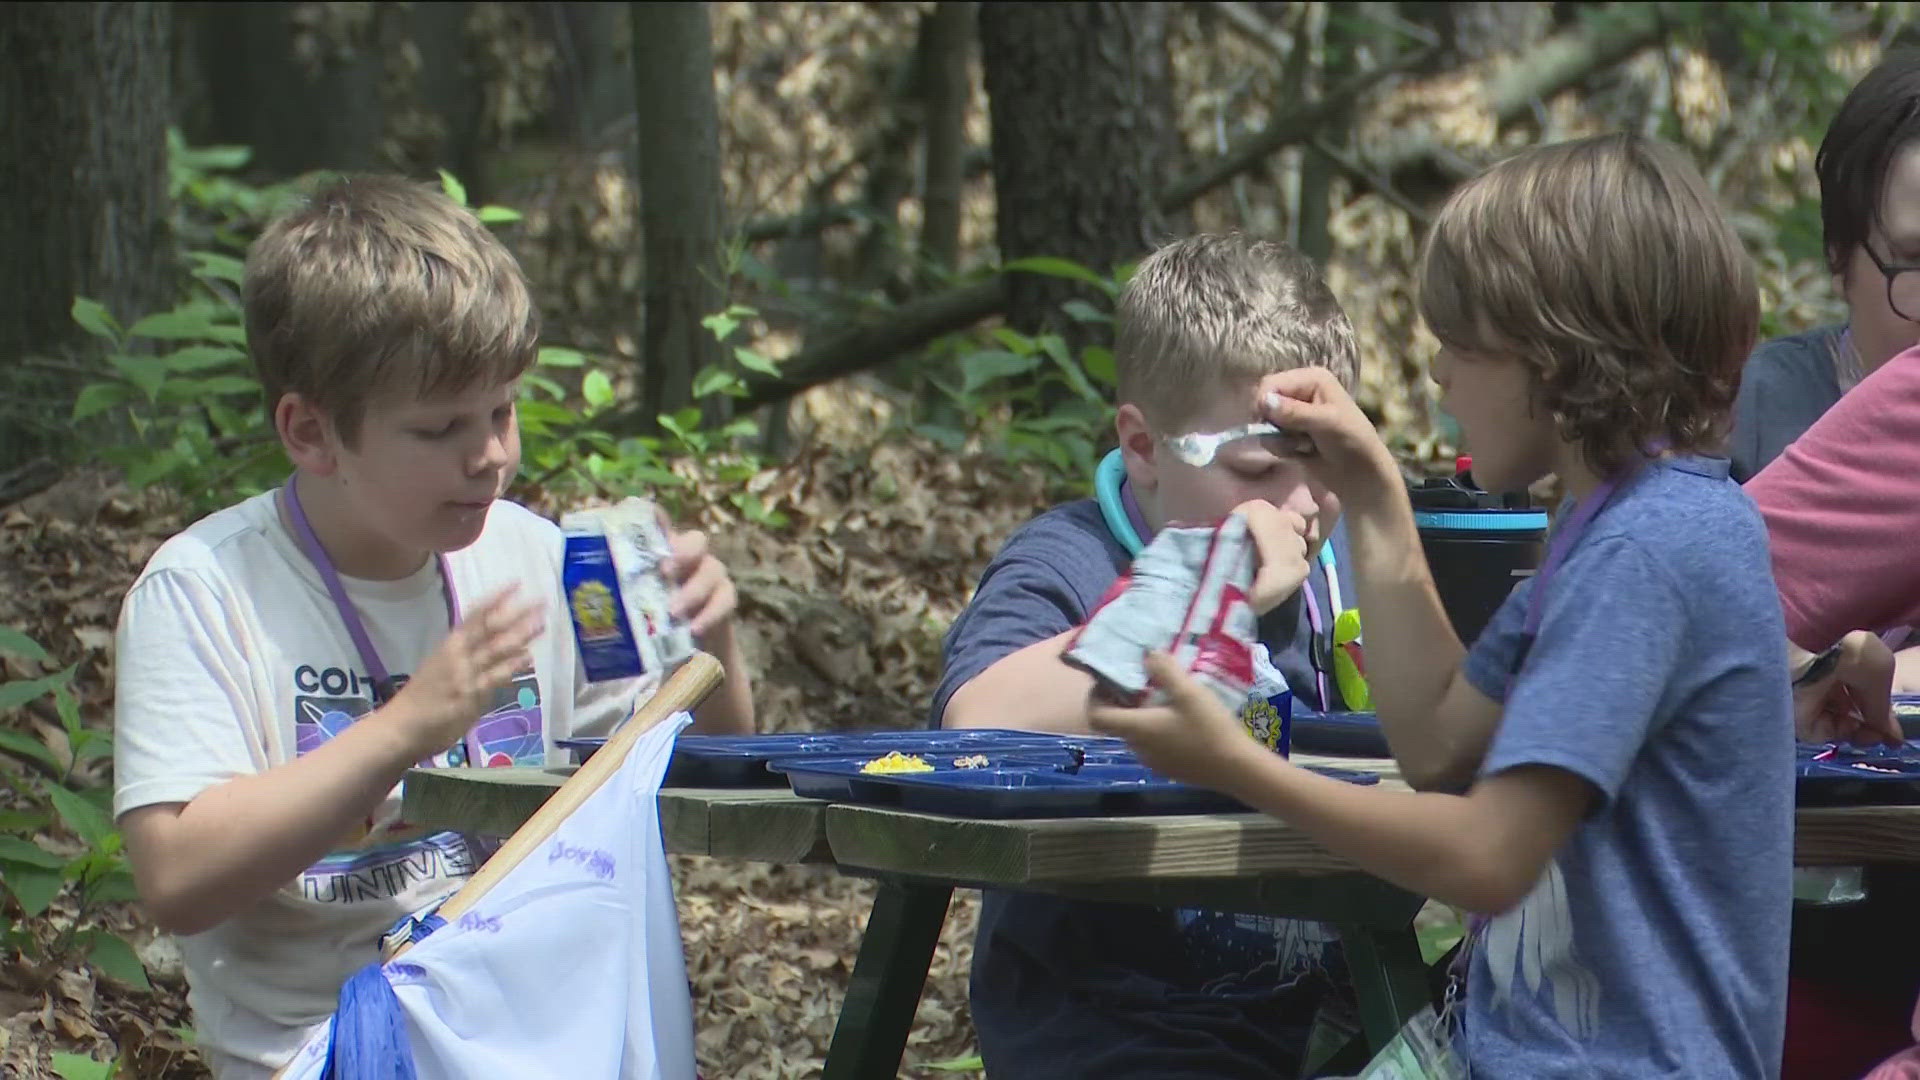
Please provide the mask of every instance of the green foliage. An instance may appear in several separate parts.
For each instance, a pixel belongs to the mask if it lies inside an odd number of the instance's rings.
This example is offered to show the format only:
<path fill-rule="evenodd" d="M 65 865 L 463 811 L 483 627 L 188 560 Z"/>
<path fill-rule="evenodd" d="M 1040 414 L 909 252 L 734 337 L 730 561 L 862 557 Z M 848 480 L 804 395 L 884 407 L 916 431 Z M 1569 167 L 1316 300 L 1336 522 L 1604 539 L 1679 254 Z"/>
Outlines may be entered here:
<path fill-rule="evenodd" d="M 72 686 L 73 666 L 45 677 L 0 683 L 0 715 L 51 696 L 65 737 L 64 756 L 26 732 L 0 727 L 0 752 L 15 757 L 33 771 L 25 780 L 0 772 L 0 779 L 25 796 L 30 808 L 0 813 L 0 880 L 22 920 L 37 920 L 63 896 L 71 898 L 75 916 L 58 929 L 46 927 L 40 932 L 0 917 L 0 947 L 57 966 L 83 958 L 103 974 L 140 989 L 150 988 L 145 972 L 131 945 L 110 932 L 84 926 L 98 905 L 135 900 L 134 880 L 124 857 L 122 835 L 113 827 L 108 789 L 80 787 L 74 774 L 82 766 L 112 754 L 112 737 L 103 731 L 83 725 Z M 0 627 L 0 651 L 43 663 L 49 662 L 46 651 L 28 636 L 12 628 Z"/>
<path fill-rule="evenodd" d="M 1090 481 L 1111 426 L 1115 367 L 1111 346 L 1097 343 L 1083 345 L 1076 355 L 1059 333 L 1027 335 L 1005 327 L 950 336 L 934 344 L 919 368 L 921 414 L 906 418 L 914 430 L 955 452 L 972 443 L 984 446 L 1016 465 L 1044 468 L 1063 487 L 1081 488 Z M 1066 259 L 1037 257 L 1006 264 L 1005 271 L 1047 274 L 1096 286 L 1110 306 L 1116 300 L 1131 270 L 1128 266 L 1107 278 Z M 1071 321 L 1110 334 L 1113 314 L 1081 298 L 1067 300 L 1060 309 Z"/>
<path fill-rule="evenodd" d="M 51 1055 L 52 1069 L 64 1080 L 111 1080 L 120 1075 L 117 1062 L 101 1062 L 89 1057 L 63 1052 L 56 1052 Z"/>

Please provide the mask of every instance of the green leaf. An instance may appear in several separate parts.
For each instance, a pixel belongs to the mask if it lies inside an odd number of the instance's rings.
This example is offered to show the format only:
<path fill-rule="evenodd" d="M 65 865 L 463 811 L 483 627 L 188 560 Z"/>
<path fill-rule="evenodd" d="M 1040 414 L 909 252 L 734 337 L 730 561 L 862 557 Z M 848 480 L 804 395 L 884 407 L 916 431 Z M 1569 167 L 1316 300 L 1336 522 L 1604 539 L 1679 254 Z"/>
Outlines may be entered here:
<path fill-rule="evenodd" d="M 989 350 L 970 354 L 962 358 L 960 365 L 963 377 L 963 393 L 972 393 L 982 386 L 999 379 L 1030 372 L 1041 362 L 1039 355 L 1020 356 L 1010 352 Z"/>
<path fill-rule="evenodd" d="M 683 439 L 687 439 L 693 433 L 693 425 L 683 422 L 684 411 L 681 415 L 669 414 L 661 414 L 656 418 L 660 426 Z M 697 424 L 698 416 L 697 410 L 693 422 Z"/>
<path fill-rule="evenodd" d="M 105 875 L 91 890 L 90 897 L 92 901 L 104 904 L 134 902 L 140 898 L 135 880 L 131 872 L 123 867 L 116 867 Z"/>
<path fill-rule="evenodd" d="M 725 341 L 739 325 L 739 321 L 728 312 L 720 312 L 702 318 L 702 326 L 709 330 L 719 341 Z"/>
<path fill-rule="evenodd" d="M 734 349 L 736 360 L 746 369 L 771 377 L 776 377 L 780 375 L 777 362 L 753 350 L 742 347 Z"/>
<path fill-rule="evenodd" d="M 30 680 L 22 680 L 0 684 L 0 713 L 16 708 L 49 692 L 57 686 L 63 685 L 71 679 L 76 666 L 70 666 L 57 673 Z"/>
<path fill-rule="evenodd" d="M 167 354 L 159 359 L 169 371 L 177 373 L 190 373 L 225 366 L 235 366 L 243 364 L 246 359 L 246 353 L 239 349 L 222 345 L 188 345 Z"/>
<path fill-rule="evenodd" d="M 25 839 L 16 836 L 0 835 L 0 863 L 28 866 L 56 870 L 63 868 L 68 860 L 64 857 L 45 850 Z"/>
<path fill-rule="evenodd" d="M 46 813 L 36 810 L 0 810 L 0 833 L 12 835 L 29 835 L 44 829 L 52 822 Z"/>
<path fill-rule="evenodd" d="M 744 385 L 737 375 L 716 365 L 708 365 L 695 375 L 691 388 L 691 393 L 696 399 L 718 394 L 733 394 L 744 393 Z"/>
<path fill-rule="evenodd" d="M 997 327 L 992 332 L 992 336 L 1006 348 L 1017 355 L 1026 356 L 1035 352 L 1038 346 L 1032 338 L 1008 327 Z"/>
<path fill-rule="evenodd" d="M 109 364 L 129 381 L 137 387 L 150 403 L 157 400 L 160 390 L 168 377 L 163 361 L 154 358 L 117 355 L 109 358 Z"/>
<path fill-rule="evenodd" d="M 583 353 L 577 350 L 560 347 L 543 347 L 538 351 L 537 362 L 540 366 L 575 368 L 584 366 L 586 359 Z"/>
<path fill-rule="evenodd" d="M 1089 323 L 1112 323 L 1112 316 L 1099 310 L 1084 300 L 1076 298 L 1066 301 L 1062 306 L 1063 311 L 1077 321 Z"/>
<path fill-rule="evenodd" d="M 117 343 L 119 336 L 118 324 L 104 306 L 97 301 L 77 296 L 71 307 L 71 316 L 81 327 L 94 336 Z"/>
<path fill-rule="evenodd" d="M 597 369 L 587 372 L 582 384 L 582 395 L 587 404 L 594 409 L 604 408 L 614 400 L 614 392 L 610 378 L 604 370 Z"/>
<path fill-rule="evenodd" d="M 521 409 L 522 414 L 521 419 L 525 421 L 524 408 L 525 404 L 533 402 L 532 395 L 536 390 L 547 394 L 552 401 L 556 402 L 564 399 L 566 394 L 564 387 L 552 379 L 533 371 L 522 373 L 521 379 L 524 397 L 529 400 L 522 402 Z"/>
<path fill-rule="evenodd" d="M 200 171 L 232 170 L 242 168 L 251 160 L 252 151 L 248 146 L 234 145 L 214 145 L 194 148 L 181 147 L 173 153 L 175 164 Z"/>
<path fill-rule="evenodd" d="M 477 212 L 477 217 L 483 223 L 491 225 L 514 223 L 523 219 L 523 215 L 519 211 L 503 206 L 490 205 L 481 207 Z"/>
<path fill-rule="evenodd" d="M 101 1062 L 89 1057 L 63 1052 L 56 1052 L 51 1055 L 52 1069 L 64 1080 L 112 1080 L 115 1066 L 113 1062 Z"/>
<path fill-rule="evenodd" d="M 467 206 L 467 194 L 463 184 L 453 176 L 450 172 L 443 168 L 438 171 L 444 191 L 448 197 L 462 207 Z"/>
<path fill-rule="evenodd" d="M 203 305 L 193 305 L 142 317 L 127 332 L 128 336 L 175 340 L 194 340 L 214 337 L 222 327 L 217 310 Z"/>
<path fill-rule="evenodd" d="M 1062 258 L 1047 256 L 1034 256 L 1007 263 L 1001 268 L 1005 272 L 1025 272 L 1080 281 L 1093 285 L 1104 292 L 1109 290 L 1109 284 L 1104 278 L 1076 262 Z"/>
<path fill-rule="evenodd" d="M 105 812 L 79 794 L 63 786 L 48 784 L 47 792 L 56 812 L 65 824 L 81 839 L 92 847 L 100 847 L 113 832 L 112 822 Z"/>
<path fill-rule="evenodd" d="M 1088 376 L 1100 383 L 1110 387 L 1115 385 L 1117 378 L 1114 355 L 1111 350 L 1102 346 L 1090 345 L 1083 349 L 1081 355 L 1081 364 Z"/>
<path fill-rule="evenodd" d="M 0 728 L 0 751 L 4 751 L 39 762 L 55 773 L 63 771 L 64 767 L 47 746 L 34 737 L 12 729 Z"/>
<path fill-rule="evenodd" d="M 718 433 L 723 439 L 737 441 L 757 438 L 761 432 L 758 423 L 750 417 L 741 417 L 733 420 L 720 429 Z M 759 470 L 749 465 L 744 468 L 748 477 Z"/>
<path fill-rule="evenodd" d="M 244 279 L 244 263 L 240 260 L 229 256 L 208 252 L 194 252 L 189 255 L 198 265 L 191 270 L 192 274 L 197 277 L 224 281 L 236 285 L 242 284 Z"/>
<path fill-rule="evenodd" d="M 260 394 L 261 387 L 257 381 L 243 376 L 233 375 L 221 375 L 198 381 L 194 384 L 198 394 L 205 396 L 230 396 L 242 394 Z"/>
<path fill-rule="evenodd" d="M 982 1057 L 978 1055 L 970 1056 L 935 1062 L 926 1062 L 917 1067 L 936 1071 L 957 1072 L 983 1072 L 985 1067 Z"/>
<path fill-rule="evenodd" d="M 64 881 L 59 871 L 18 864 L 10 864 L 5 867 L 4 883 L 13 894 L 28 918 L 37 916 L 46 910 L 64 887 Z"/>
<path fill-rule="evenodd" d="M 80 727 L 78 708 L 78 702 L 68 685 L 55 686 L 54 693 L 57 712 L 70 741 L 77 746 L 82 744 L 92 737 L 94 733 L 83 731 Z"/>
<path fill-rule="evenodd" d="M 26 634 L 11 627 L 0 626 L 0 652 L 22 657 L 35 662 L 44 664 L 52 662 L 50 657 L 38 643 Z"/>

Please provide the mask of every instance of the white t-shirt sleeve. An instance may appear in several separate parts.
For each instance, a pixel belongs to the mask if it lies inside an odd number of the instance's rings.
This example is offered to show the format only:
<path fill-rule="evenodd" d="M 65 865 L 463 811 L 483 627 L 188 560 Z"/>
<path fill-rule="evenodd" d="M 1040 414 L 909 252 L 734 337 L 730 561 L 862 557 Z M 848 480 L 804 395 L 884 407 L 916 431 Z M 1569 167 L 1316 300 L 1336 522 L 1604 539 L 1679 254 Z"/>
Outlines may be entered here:
<path fill-rule="evenodd" d="M 115 816 L 145 805 L 189 801 L 202 791 L 236 777 L 265 770 L 267 764 L 259 735 L 259 705 L 244 651 L 216 586 L 198 571 L 169 568 L 148 575 L 136 583 L 123 604 L 116 640 L 115 747 Z"/>

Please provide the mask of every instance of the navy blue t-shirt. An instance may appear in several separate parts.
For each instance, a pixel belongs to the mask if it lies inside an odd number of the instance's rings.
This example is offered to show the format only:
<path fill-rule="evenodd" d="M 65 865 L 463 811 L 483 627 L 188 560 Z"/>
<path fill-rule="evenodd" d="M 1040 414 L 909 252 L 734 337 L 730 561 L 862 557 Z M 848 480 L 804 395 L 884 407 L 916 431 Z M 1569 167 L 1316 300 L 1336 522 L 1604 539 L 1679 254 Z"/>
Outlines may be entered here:
<path fill-rule="evenodd" d="M 1331 989 L 1350 994 L 1334 931 L 1324 924 L 1221 913 L 1078 901 L 1033 894 L 988 891 L 984 894 L 972 973 L 971 1010 L 988 1075 L 1010 1077 L 1168 1077 L 1261 1078 L 1290 1074 L 1301 1056 L 1317 1009 Z M 944 673 L 930 712 L 937 726 L 954 691 L 1002 657 L 1080 625 L 1132 559 L 1110 533 L 1094 500 L 1058 506 L 1020 527 L 991 561 L 970 604 L 946 637 Z M 1313 635 L 1303 597 L 1298 594 L 1260 620 L 1261 637 L 1300 704 L 1321 709 L 1311 651 Z M 1346 573 L 1344 533 L 1332 537 L 1343 600 L 1356 595 Z M 1316 561 L 1309 582 L 1323 613 L 1333 610 L 1324 569 Z"/>

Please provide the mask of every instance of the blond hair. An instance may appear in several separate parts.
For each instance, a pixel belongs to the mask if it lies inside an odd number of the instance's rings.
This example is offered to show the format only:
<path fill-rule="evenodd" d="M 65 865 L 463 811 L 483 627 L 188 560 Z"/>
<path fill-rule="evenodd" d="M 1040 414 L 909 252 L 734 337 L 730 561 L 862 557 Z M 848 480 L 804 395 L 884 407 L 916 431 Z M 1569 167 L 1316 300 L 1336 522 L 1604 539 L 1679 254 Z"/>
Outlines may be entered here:
<path fill-rule="evenodd" d="M 271 411 L 286 393 L 297 393 L 324 412 L 351 446 L 370 402 L 391 397 L 423 398 L 508 382 L 526 370 L 536 354 L 540 317 L 513 255 L 473 215 L 435 188 L 397 177 L 373 176 L 329 181 L 294 209 L 269 224 L 248 250 L 243 289 L 247 344 Z"/>
<path fill-rule="evenodd" d="M 1552 417 L 1562 440 L 1579 445 L 1588 464 L 1602 476 L 1615 475 L 1654 449 L 1719 451 L 1744 364 L 1758 333 L 1758 295 L 1752 261 L 1693 163 L 1669 147 L 1636 135 L 1613 134 L 1537 148 L 1505 160 L 1455 191 L 1429 234 L 1420 274 L 1420 308 L 1428 327 L 1444 345 L 1472 354 L 1518 359 L 1533 375 L 1536 403 Z"/>
<path fill-rule="evenodd" d="M 1117 315 L 1115 360 L 1119 402 L 1135 404 L 1156 427 L 1171 427 L 1193 419 L 1215 392 L 1240 389 L 1273 372 L 1311 366 L 1326 367 L 1350 389 L 1358 371 L 1353 328 L 1313 261 L 1285 243 L 1227 235 L 1196 235 L 1161 246 L 1141 263 L 1120 297 Z"/>

